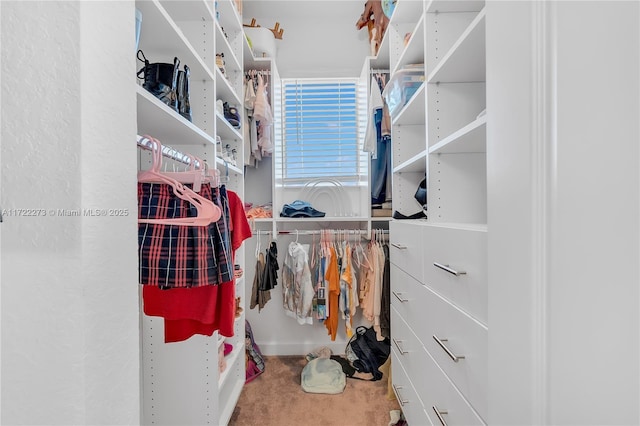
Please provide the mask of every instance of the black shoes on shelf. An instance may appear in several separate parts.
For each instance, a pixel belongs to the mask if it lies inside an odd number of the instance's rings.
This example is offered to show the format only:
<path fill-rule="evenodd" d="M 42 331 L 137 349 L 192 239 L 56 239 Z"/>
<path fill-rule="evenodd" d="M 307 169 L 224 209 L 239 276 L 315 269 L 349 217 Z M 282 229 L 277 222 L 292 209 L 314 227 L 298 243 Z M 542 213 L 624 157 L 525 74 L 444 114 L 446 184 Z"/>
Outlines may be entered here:
<path fill-rule="evenodd" d="M 144 55 L 143 51 L 139 49 L 137 58 L 144 63 L 144 67 L 137 72 L 138 78 L 143 79 L 143 87 L 168 106 L 188 120 L 192 122 L 192 117 L 189 96 L 189 85 L 190 71 L 188 66 L 184 65 L 184 70 L 179 70 L 180 61 L 176 56 L 173 63 L 150 63 Z"/>

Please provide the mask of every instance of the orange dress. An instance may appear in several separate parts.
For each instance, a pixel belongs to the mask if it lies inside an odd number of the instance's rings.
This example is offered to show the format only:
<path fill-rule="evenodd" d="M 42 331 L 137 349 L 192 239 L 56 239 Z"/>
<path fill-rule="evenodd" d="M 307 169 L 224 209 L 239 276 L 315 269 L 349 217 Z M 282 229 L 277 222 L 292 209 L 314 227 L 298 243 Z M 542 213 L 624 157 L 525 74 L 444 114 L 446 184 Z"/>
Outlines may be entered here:
<path fill-rule="evenodd" d="M 331 249 L 331 257 L 329 265 L 325 275 L 325 278 L 329 284 L 328 288 L 329 292 L 329 316 L 324 322 L 332 341 L 335 341 L 338 328 L 338 320 L 340 315 L 339 311 L 340 279 L 336 253 L 333 247 Z"/>

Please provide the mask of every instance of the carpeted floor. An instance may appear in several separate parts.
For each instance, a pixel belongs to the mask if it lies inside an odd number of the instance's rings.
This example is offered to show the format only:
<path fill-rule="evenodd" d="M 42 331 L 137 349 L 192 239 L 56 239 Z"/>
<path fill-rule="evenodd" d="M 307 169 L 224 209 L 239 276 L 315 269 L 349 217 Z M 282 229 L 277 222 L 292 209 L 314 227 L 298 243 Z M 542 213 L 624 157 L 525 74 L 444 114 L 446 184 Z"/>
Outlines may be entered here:
<path fill-rule="evenodd" d="M 230 426 L 360 426 L 387 426 L 390 420 L 389 411 L 399 409 L 399 405 L 395 398 L 389 399 L 387 375 L 388 368 L 381 368 L 384 374 L 383 380 L 372 382 L 348 378 L 344 392 L 336 395 L 304 393 L 300 383 L 302 370 L 307 362 L 303 356 L 288 357 L 265 356 L 266 369 L 262 375 L 245 385 L 229 423 Z"/>

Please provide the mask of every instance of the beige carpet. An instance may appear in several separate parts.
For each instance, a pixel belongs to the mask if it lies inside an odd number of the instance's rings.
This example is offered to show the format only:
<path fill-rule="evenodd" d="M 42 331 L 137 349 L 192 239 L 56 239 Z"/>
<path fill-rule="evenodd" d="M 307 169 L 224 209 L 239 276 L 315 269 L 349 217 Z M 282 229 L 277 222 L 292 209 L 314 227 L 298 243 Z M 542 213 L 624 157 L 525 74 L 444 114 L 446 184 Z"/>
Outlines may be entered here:
<path fill-rule="evenodd" d="M 301 373 L 306 361 L 303 356 L 283 357 L 265 356 L 266 369 L 262 375 L 245 385 L 229 423 L 230 426 L 360 426 L 387 426 L 390 420 L 389 411 L 400 407 L 395 398 L 388 399 L 387 373 L 388 368 L 381 369 L 385 374 L 382 380 L 373 382 L 347 378 L 347 384 L 343 393 L 335 395 L 305 393 L 300 385 Z"/>

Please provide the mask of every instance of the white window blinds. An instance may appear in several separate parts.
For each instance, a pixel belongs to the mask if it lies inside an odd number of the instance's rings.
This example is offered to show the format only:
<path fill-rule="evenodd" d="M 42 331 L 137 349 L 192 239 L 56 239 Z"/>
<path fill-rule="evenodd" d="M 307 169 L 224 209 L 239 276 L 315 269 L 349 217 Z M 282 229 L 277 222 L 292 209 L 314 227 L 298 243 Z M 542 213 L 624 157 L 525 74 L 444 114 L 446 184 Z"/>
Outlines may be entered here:
<path fill-rule="evenodd" d="M 359 87 L 355 79 L 342 79 L 320 80 L 313 79 L 291 80 L 283 79 L 282 84 L 282 97 L 281 144 L 279 163 L 283 182 L 293 184 L 319 178 L 331 178 L 346 184 L 359 184 L 364 171 L 360 145 L 360 137 L 363 123 L 359 115 L 359 107 L 364 103 L 359 101 Z"/>

